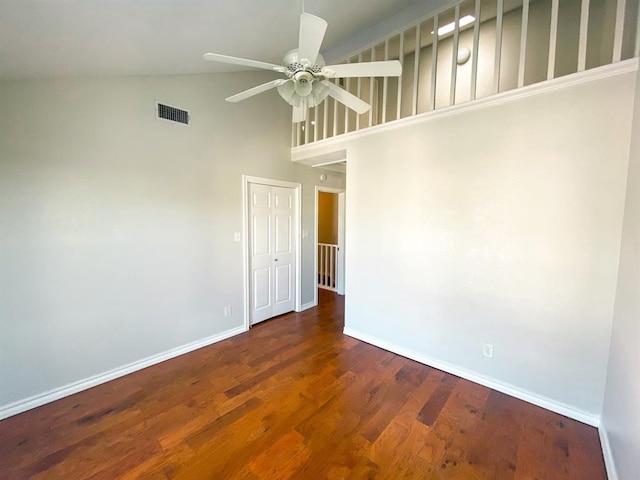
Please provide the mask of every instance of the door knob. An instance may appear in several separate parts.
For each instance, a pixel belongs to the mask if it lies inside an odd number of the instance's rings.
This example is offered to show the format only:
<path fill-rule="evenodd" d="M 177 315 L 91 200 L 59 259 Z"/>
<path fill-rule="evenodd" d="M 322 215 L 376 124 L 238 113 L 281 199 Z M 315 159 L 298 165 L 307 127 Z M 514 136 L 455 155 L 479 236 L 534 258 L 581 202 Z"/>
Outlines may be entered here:
<path fill-rule="evenodd" d="M 279 259 L 274 259 L 275 262 L 279 261 L 277 260 Z"/>

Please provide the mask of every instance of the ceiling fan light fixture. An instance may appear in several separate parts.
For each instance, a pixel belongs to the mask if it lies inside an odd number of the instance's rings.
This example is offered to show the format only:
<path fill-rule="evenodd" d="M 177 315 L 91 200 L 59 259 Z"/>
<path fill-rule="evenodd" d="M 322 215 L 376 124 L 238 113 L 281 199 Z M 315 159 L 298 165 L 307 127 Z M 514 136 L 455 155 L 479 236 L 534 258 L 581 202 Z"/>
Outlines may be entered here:
<path fill-rule="evenodd" d="M 310 94 L 312 90 L 312 86 L 311 82 L 299 82 L 295 84 L 295 93 L 301 97 L 306 97 Z"/>
<path fill-rule="evenodd" d="M 452 32 L 455 30 L 455 25 L 456 25 L 455 21 L 447 24 L 438 28 L 438 36 L 442 36 Z M 476 20 L 474 16 L 470 15 L 465 15 L 459 19 L 459 28 L 461 28 L 472 23 Z M 434 34 L 433 30 L 430 34 Z"/>
<path fill-rule="evenodd" d="M 311 94 L 313 88 L 314 78 L 310 72 L 306 71 L 300 71 L 295 74 L 293 78 L 294 82 L 295 88 L 296 93 L 302 97 L 305 97 Z"/>
<path fill-rule="evenodd" d="M 313 85 L 311 94 L 306 98 L 308 98 L 307 103 L 309 107 L 315 107 L 321 103 L 325 100 L 329 93 L 329 88 L 321 82 L 314 82 Z"/>
<path fill-rule="evenodd" d="M 301 98 L 296 92 L 294 82 L 290 80 L 283 83 L 277 86 L 277 90 L 281 97 L 290 105 L 295 107 L 299 107 Z"/>

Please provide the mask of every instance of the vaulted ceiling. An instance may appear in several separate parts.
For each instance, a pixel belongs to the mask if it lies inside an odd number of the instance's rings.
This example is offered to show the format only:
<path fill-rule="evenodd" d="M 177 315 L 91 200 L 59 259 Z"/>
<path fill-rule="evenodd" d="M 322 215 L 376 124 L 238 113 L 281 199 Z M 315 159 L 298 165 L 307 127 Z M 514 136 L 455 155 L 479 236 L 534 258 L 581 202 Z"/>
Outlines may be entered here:
<path fill-rule="evenodd" d="M 1 0 L 0 5 L 0 78 L 32 78 L 74 76 L 185 74 L 230 71 L 239 68 L 203 61 L 200 55 L 210 51 L 260 60 L 279 64 L 285 52 L 297 45 L 299 15 L 302 10 L 302 0 L 113 0 Z M 412 9 L 431 10 L 443 2 L 439 0 L 306 0 L 305 10 L 328 21 L 329 25 L 322 52 L 334 50 L 348 40 Z"/>

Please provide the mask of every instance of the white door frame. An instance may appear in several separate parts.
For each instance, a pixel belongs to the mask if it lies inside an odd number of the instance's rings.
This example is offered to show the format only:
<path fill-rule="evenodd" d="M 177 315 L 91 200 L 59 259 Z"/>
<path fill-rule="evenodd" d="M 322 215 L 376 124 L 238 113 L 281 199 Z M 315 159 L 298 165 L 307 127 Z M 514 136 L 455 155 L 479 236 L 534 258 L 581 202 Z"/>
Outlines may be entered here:
<path fill-rule="evenodd" d="M 344 259 L 345 253 L 345 190 L 336 188 L 325 187 L 316 185 L 315 190 L 315 207 L 314 250 L 314 305 L 318 306 L 318 290 L 317 286 L 318 282 L 318 226 L 319 206 L 318 202 L 319 192 L 339 194 L 338 211 L 338 243 L 339 247 L 338 256 L 338 276 L 336 284 L 339 295 L 344 295 L 345 263 Z"/>
<path fill-rule="evenodd" d="M 301 268 L 301 194 L 301 184 L 293 182 L 272 179 L 254 176 L 242 175 L 243 215 L 242 240 L 243 257 L 244 309 L 243 315 L 245 331 L 250 329 L 250 277 L 251 279 L 249 252 L 249 231 L 250 205 L 248 196 L 250 183 L 279 187 L 290 188 L 294 189 L 295 200 L 294 201 L 295 215 L 294 213 L 295 224 L 292 229 L 294 238 L 294 244 L 296 264 L 295 271 L 295 311 L 300 311 L 302 289 Z"/>

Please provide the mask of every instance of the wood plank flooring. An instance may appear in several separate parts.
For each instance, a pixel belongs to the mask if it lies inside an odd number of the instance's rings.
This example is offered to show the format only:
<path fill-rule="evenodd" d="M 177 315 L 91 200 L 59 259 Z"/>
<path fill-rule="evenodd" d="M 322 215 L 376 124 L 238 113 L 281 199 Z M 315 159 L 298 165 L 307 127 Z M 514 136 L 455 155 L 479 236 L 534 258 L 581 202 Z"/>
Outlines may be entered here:
<path fill-rule="evenodd" d="M 246 333 L 0 422 L 0 479 L 198 479 L 396 479 L 598 480 L 606 478 L 597 429 L 369 345 L 343 335 L 343 297 L 320 290 L 321 306 L 299 314 L 289 314 L 260 324 Z"/>

